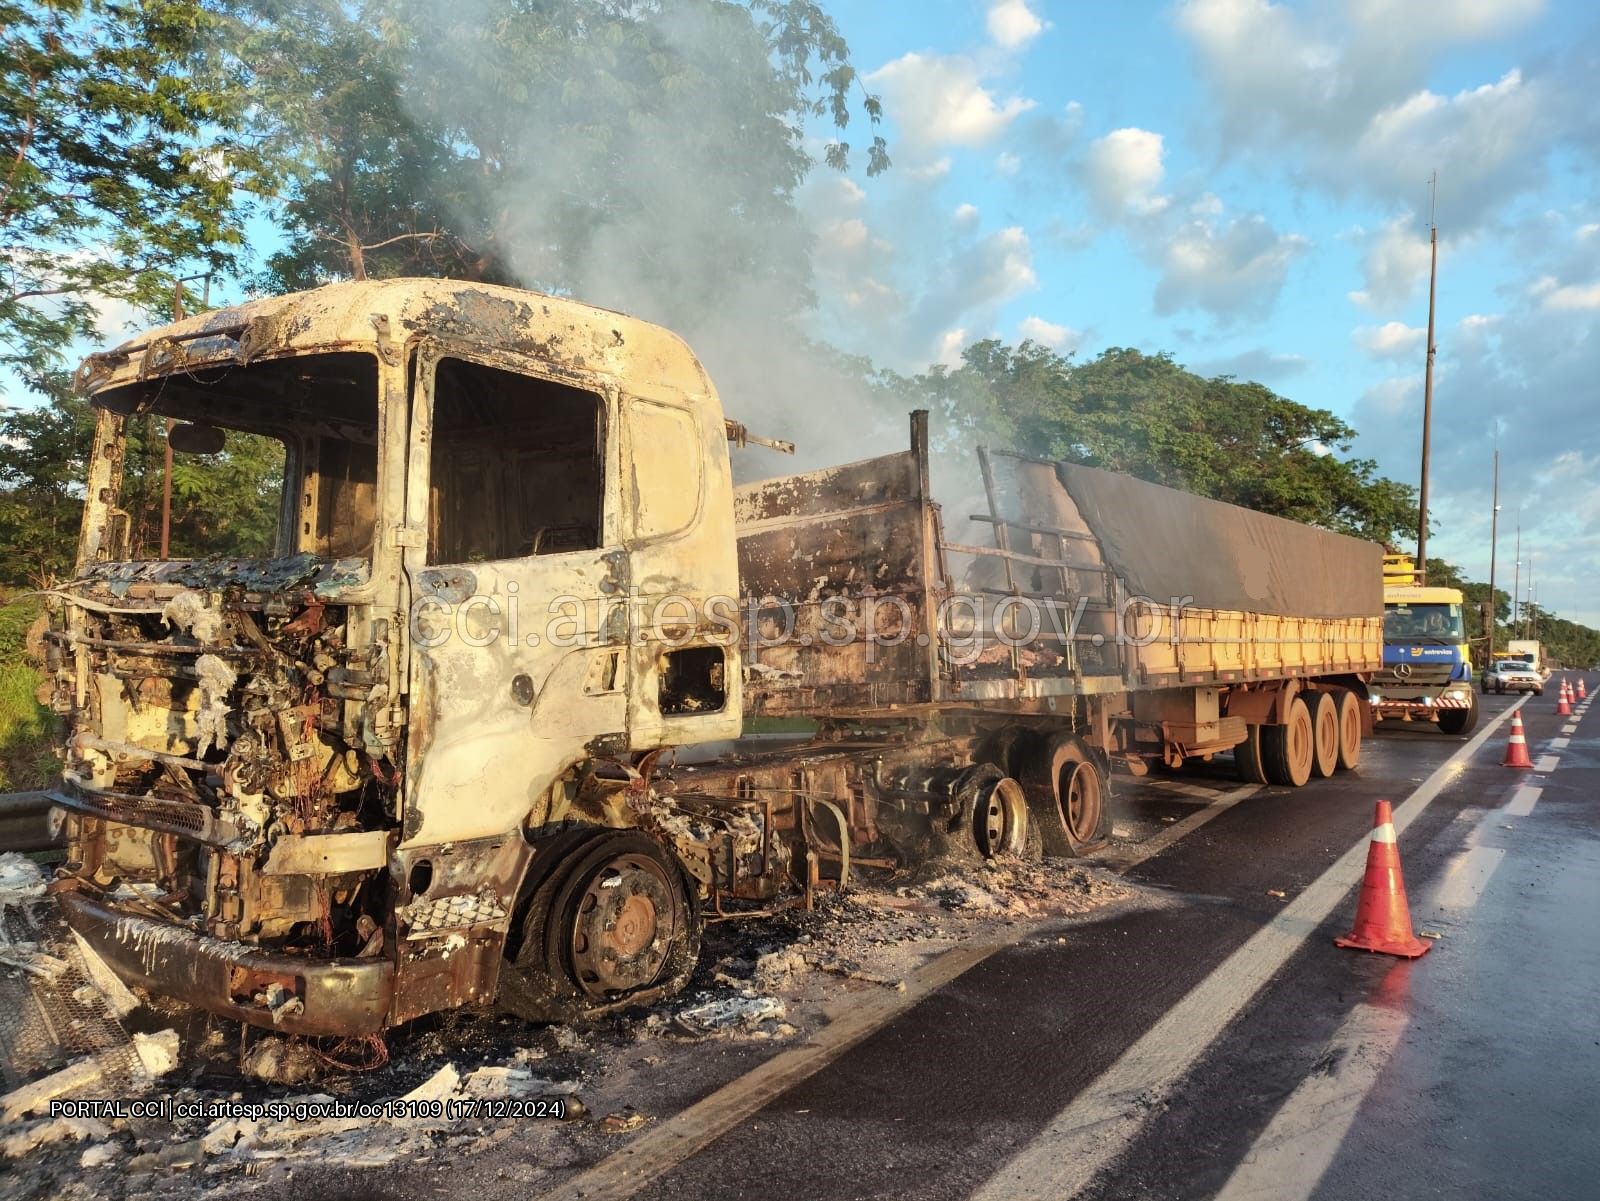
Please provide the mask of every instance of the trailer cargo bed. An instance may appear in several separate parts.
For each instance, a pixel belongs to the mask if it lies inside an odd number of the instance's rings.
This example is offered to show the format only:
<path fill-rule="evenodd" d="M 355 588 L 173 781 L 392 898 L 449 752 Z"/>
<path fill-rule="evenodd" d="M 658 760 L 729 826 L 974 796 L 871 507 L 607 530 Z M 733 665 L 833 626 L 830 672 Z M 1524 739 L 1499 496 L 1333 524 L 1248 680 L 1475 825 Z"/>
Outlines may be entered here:
<path fill-rule="evenodd" d="M 742 589 L 756 604 L 746 643 L 745 711 L 753 715 L 848 717 L 919 705 L 1053 712 L 1058 698 L 1175 688 L 1364 675 L 1382 668 L 1381 548 L 1375 544 L 1096 469 L 979 450 L 987 510 L 966 523 L 989 534 L 988 542 L 947 540 L 940 508 L 930 499 L 926 424 L 914 419 L 912 445 L 906 452 L 743 486 L 735 498 Z"/>

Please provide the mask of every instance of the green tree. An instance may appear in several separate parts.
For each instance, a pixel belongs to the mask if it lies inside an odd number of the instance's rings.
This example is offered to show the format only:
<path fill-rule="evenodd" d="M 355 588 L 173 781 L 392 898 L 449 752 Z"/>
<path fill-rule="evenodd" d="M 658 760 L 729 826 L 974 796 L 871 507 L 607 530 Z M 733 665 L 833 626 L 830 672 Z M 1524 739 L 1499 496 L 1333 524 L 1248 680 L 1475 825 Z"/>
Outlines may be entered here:
<path fill-rule="evenodd" d="M 1348 456 L 1355 430 L 1330 412 L 1302 406 L 1257 383 L 1240 383 L 1228 377 L 1205 378 L 1183 368 L 1171 356 L 1115 347 L 1082 365 L 1029 341 L 1013 348 L 991 339 L 968 347 L 959 368 L 937 367 L 916 379 L 890 384 L 897 397 L 925 402 L 938 411 L 949 436 L 967 442 L 985 439 L 1045 457 L 1081 462 L 1341 532 L 1383 542 L 1415 526 L 1416 505 L 1411 488 L 1379 476 L 1372 461 Z"/>
<path fill-rule="evenodd" d="M 89 404 L 72 392 L 65 376 L 55 372 L 40 381 L 48 400 L 37 407 L 0 409 L 0 584 L 18 587 L 44 587 L 71 575 L 82 508 L 82 485 L 95 422 Z M 230 430 L 226 450 L 214 456 L 176 456 L 173 475 L 171 551 L 174 557 L 247 556 L 269 553 L 275 541 L 284 458 L 283 444 L 269 438 Z M 158 552 L 164 459 L 163 424 L 160 418 L 130 419 L 120 504 L 129 513 L 131 549 L 135 557 L 151 557 Z"/>
<path fill-rule="evenodd" d="M 809 296 L 808 238 L 793 205 L 794 190 L 814 164 L 803 140 L 803 120 L 821 114 L 843 131 L 850 121 L 857 79 L 845 43 L 822 8 L 809 0 L 601 0 L 533 4 L 488 0 L 445 6 L 430 0 L 225 0 L 239 31 L 228 52 L 249 78 L 263 135 L 275 152 L 288 246 L 268 264 L 271 286 L 296 289 L 336 278 L 420 274 L 509 283 L 645 306 L 638 296 L 671 297 L 677 316 L 727 310 L 757 282 L 801 308 Z M 880 172 L 888 162 L 882 138 L 871 139 L 867 171 Z M 837 139 L 821 151 L 827 164 L 844 166 L 851 148 Z M 858 107 L 876 124 L 878 101 L 863 94 Z"/>
<path fill-rule="evenodd" d="M 215 24 L 200 0 L 0 0 L 0 361 L 33 383 L 58 365 L 65 345 L 94 328 L 99 305 L 110 299 L 144 304 L 171 293 L 172 277 L 227 268 L 241 244 L 238 205 L 228 171 L 250 156 L 227 135 L 239 112 L 239 96 L 226 79 L 206 69 L 203 50 Z"/>

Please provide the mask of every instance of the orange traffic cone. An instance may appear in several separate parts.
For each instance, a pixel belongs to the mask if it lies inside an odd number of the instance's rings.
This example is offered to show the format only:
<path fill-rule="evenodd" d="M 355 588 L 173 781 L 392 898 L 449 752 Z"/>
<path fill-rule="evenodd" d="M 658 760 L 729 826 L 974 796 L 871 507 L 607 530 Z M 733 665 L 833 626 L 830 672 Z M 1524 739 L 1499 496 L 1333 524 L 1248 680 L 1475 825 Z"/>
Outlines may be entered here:
<path fill-rule="evenodd" d="M 1376 805 L 1375 821 L 1353 930 L 1348 936 L 1335 939 L 1335 945 L 1410 958 L 1421 957 L 1432 945 L 1415 937 L 1411 922 L 1389 801 L 1379 800 Z"/>
<path fill-rule="evenodd" d="M 1520 768 L 1532 768 L 1532 764 L 1527 746 L 1520 711 L 1513 714 L 1508 744 L 1502 766 Z"/>
<path fill-rule="evenodd" d="M 1586 699 L 1587 694 L 1584 678 L 1580 677 L 1577 686 L 1577 697 L 1580 701 Z"/>
<path fill-rule="evenodd" d="M 1559 716 L 1570 716 L 1572 712 L 1571 704 L 1564 688 L 1560 693 L 1558 698 L 1558 702 L 1555 712 Z"/>

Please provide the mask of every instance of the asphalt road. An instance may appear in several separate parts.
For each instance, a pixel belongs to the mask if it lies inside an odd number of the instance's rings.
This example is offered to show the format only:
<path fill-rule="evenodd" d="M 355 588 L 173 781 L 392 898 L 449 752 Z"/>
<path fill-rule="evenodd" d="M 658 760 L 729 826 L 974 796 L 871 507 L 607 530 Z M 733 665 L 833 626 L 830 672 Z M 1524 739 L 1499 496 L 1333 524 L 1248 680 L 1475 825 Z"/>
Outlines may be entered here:
<path fill-rule="evenodd" d="M 1194 775 L 1124 787 L 1116 803 L 1117 845 L 1130 877 L 1160 891 L 1168 903 L 1039 933 L 998 949 L 977 947 L 940 982 L 821 1068 L 781 1076 L 755 1058 L 733 1066 L 711 1090 L 595 1161 L 572 1164 L 550 1192 L 504 1191 L 516 1141 L 430 1180 L 435 1191 L 453 1195 L 668 1199 L 797 1198 L 1317 1198 L 1575 1198 L 1600 1196 L 1600 933 L 1600 716 L 1556 717 L 1553 689 L 1523 706 L 1535 771 L 1501 768 L 1510 723 L 1495 724 L 1518 698 L 1484 697 L 1480 738 L 1446 738 L 1425 727 L 1386 727 L 1366 744 L 1361 769 L 1295 790 L 1267 788 L 1242 796 L 1223 765 Z M 1415 926 L 1441 936 L 1416 962 L 1334 948 L 1332 938 L 1349 930 L 1377 798 L 1392 801 Z M 348 1195 L 415 1197 L 414 1187 L 365 1175 Z"/>
<path fill-rule="evenodd" d="M 1368 744 L 1361 770 L 1295 790 L 1267 789 L 1244 799 L 1129 873 L 1171 893 L 1177 904 L 1074 929 L 1066 944 L 1038 938 L 996 953 L 669 1171 L 627 1171 L 626 1151 L 577 1184 L 571 1195 L 716 1198 L 1215 1197 L 1580 1197 L 1600 1194 L 1600 1021 L 1594 995 L 1600 980 L 1600 825 L 1596 718 L 1582 717 L 1564 749 L 1547 749 L 1563 725 L 1548 694 L 1526 705 L 1527 736 L 1543 771 L 1500 768 L 1508 727 L 1502 724 L 1476 747 L 1417 728 L 1387 728 Z M 1415 963 L 1332 947 L 1353 917 L 1354 891 L 1323 874 L 1355 855 L 1357 878 L 1378 797 L 1411 817 L 1399 840 L 1416 925 L 1444 935 Z M 1167 791 L 1143 786 L 1121 804 L 1120 824 L 1136 828 L 1174 804 Z M 1484 701 L 1485 725 L 1516 702 L 1491 696 Z M 1310 917 L 1293 908 L 1311 897 Z"/>

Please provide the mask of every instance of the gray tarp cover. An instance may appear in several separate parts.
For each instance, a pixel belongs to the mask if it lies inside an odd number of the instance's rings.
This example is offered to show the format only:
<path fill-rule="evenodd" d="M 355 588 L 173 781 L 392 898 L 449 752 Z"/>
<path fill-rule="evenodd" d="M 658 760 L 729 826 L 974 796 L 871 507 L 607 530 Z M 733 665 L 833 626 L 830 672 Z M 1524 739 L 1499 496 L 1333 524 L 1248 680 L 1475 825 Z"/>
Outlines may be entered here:
<path fill-rule="evenodd" d="M 1091 467 L 1059 462 L 1055 471 L 1113 567 L 1132 592 L 1167 604 L 1172 597 L 1192 596 L 1195 607 L 1306 617 L 1382 616 L 1382 549 L 1380 545 Z"/>

